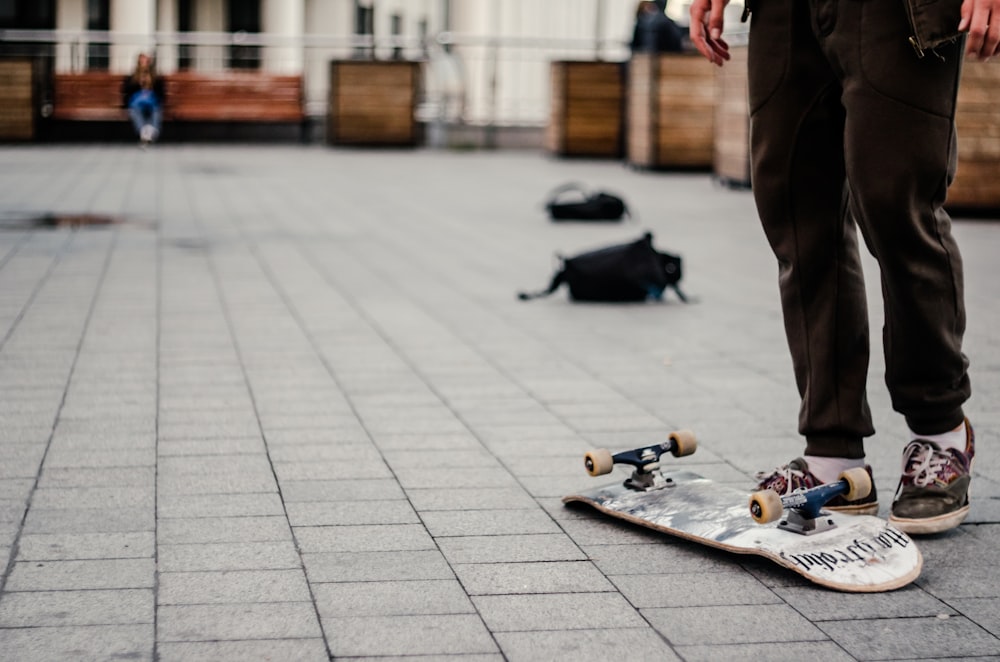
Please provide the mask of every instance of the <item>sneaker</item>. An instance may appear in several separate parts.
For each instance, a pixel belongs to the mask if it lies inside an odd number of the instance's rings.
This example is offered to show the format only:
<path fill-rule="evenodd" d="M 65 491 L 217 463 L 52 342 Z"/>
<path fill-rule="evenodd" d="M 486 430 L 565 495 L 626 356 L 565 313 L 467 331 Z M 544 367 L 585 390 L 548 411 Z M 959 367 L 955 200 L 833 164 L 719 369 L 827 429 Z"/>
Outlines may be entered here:
<path fill-rule="evenodd" d="M 965 519 L 969 511 L 969 494 L 971 468 L 974 456 L 974 433 L 971 424 L 966 419 L 966 451 L 951 449 L 942 450 L 935 442 L 917 439 L 907 444 L 903 454 L 903 471 L 891 509 L 889 522 L 906 533 L 923 534 L 939 533 L 956 527 Z"/>
<path fill-rule="evenodd" d="M 788 464 L 776 469 L 772 473 L 762 472 L 757 474 L 756 478 L 759 482 L 757 490 L 770 489 L 783 496 L 799 490 L 806 490 L 824 483 L 809 471 L 807 462 L 802 458 L 797 458 Z M 828 502 L 824 507 L 829 510 L 851 515 L 875 515 L 878 511 L 877 493 L 873 481 L 871 493 L 863 498 L 851 501 L 846 500 L 843 495 L 838 495 Z M 866 464 L 865 468 L 869 475 L 872 475 L 871 467 Z"/>

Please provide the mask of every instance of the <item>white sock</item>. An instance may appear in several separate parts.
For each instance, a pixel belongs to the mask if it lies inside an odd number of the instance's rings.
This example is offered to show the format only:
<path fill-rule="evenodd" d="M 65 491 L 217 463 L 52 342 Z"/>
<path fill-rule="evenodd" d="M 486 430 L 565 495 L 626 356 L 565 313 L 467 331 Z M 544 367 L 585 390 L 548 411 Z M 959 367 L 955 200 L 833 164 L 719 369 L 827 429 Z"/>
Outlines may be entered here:
<path fill-rule="evenodd" d="M 964 420 L 963 423 L 953 430 L 944 433 L 932 435 L 920 435 L 910 430 L 909 431 L 911 441 L 918 439 L 935 442 L 942 450 L 952 448 L 964 452 L 966 449 L 967 440 L 966 427 Z"/>
<path fill-rule="evenodd" d="M 805 455 L 803 458 L 808 464 L 809 471 L 821 481 L 825 483 L 835 482 L 839 477 L 841 473 L 849 469 L 865 466 L 865 458 L 860 458 L 856 459 L 850 458 L 828 457 Z"/>

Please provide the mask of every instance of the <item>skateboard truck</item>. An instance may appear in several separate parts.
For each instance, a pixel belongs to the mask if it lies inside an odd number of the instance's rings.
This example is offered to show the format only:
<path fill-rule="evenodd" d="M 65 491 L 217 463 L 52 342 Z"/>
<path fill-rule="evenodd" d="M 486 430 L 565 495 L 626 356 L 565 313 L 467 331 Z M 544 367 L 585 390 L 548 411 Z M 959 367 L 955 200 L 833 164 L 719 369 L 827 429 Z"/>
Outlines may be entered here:
<path fill-rule="evenodd" d="M 585 454 L 585 468 L 591 476 L 598 476 L 610 473 L 616 464 L 626 464 L 634 467 L 633 473 L 623 484 L 631 490 L 646 491 L 669 486 L 670 483 L 657 485 L 655 472 L 659 467 L 660 456 L 668 452 L 677 457 L 693 454 L 697 447 L 697 441 L 693 433 L 687 429 L 670 433 L 668 440 L 664 443 L 621 452 L 613 455 L 606 449 L 591 450 Z"/>
<path fill-rule="evenodd" d="M 823 484 L 807 490 L 798 490 L 786 495 L 782 496 L 771 490 L 762 490 L 751 495 L 749 503 L 750 511 L 754 520 L 761 524 L 772 522 L 781 519 L 777 528 L 804 535 L 809 535 L 831 529 L 836 526 L 833 520 L 823 508 L 832 498 L 842 495 L 849 501 L 865 498 L 872 490 L 871 477 L 864 468 L 853 468 L 840 474 L 839 479 L 832 483 Z"/>

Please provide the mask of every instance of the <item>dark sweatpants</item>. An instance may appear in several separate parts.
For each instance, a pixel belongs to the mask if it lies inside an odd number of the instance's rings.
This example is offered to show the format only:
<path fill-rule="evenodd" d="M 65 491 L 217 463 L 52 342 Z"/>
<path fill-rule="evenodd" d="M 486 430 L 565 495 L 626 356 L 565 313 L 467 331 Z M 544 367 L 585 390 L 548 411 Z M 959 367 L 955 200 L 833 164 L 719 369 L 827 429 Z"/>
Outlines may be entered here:
<path fill-rule="evenodd" d="M 962 405 L 970 395 L 966 358 L 961 347 L 965 325 L 962 262 L 943 203 L 955 166 L 954 114 L 963 43 L 950 44 L 919 59 L 907 40 L 910 33 L 902 0 L 758 0 L 751 20 L 749 64 L 753 190 L 764 230 L 777 258 L 785 327 L 801 398 L 799 427 L 807 442 L 807 455 L 863 457 L 862 439 L 875 433 L 865 391 L 869 357 L 868 318 L 855 221 L 880 267 L 885 310 L 886 381 L 893 405 L 917 434 L 934 434 L 952 429 L 963 421 Z"/>

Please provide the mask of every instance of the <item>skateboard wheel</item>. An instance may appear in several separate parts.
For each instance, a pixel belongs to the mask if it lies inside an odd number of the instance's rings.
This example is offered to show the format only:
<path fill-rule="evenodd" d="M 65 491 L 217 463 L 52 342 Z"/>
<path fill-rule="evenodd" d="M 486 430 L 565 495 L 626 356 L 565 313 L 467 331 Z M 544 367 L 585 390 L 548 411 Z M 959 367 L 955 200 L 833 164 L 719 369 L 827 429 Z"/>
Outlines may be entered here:
<path fill-rule="evenodd" d="M 845 481 L 849 488 L 844 498 L 849 501 L 853 501 L 867 497 L 871 493 L 872 487 L 871 477 L 865 469 L 860 467 L 856 467 L 845 471 L 839 475 L 839 479 Z"/>
<path fill-rule="evenodd" d="M 669 437 L 674 443 L 674 447 L 671 452 L 676 458 L 693 454 L 697 448 L 697 440 L 693 431 L 686 429 L 672 432 Z"/>
<path fill-rule="evenodd" d="M 606 449 L 597 449 L 586 452 L 585 456 L 585 466 L 588 472 L 592 476 L 598 476 L 608 474 L 613 470 L 614 464 L 614 460 L 612 454 Z"/>
<path fill-rule="evenodd" d="M 780 496 L 772 490 L 768 489 L 753 493 L 750 498 L 749 504 L 751 515 L 756 522 L 760 524 L 764 524 L 778 520 L 781 516 L 783 512 L 783 507 Z"/>

